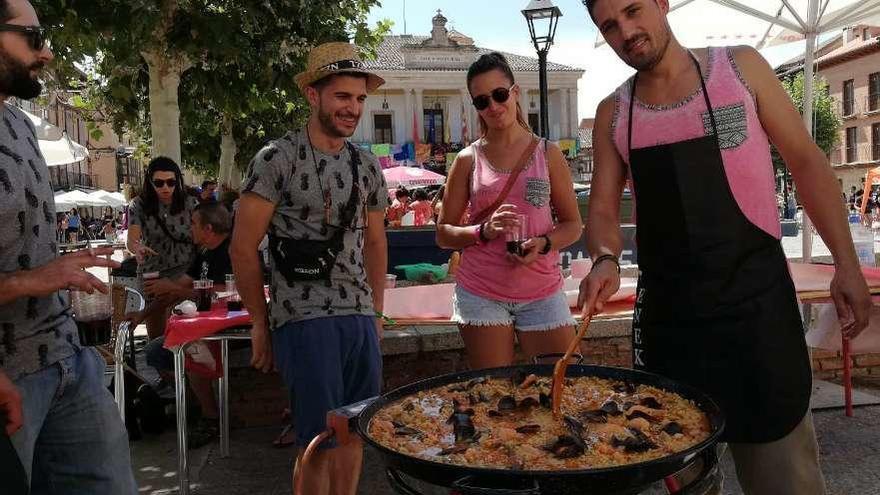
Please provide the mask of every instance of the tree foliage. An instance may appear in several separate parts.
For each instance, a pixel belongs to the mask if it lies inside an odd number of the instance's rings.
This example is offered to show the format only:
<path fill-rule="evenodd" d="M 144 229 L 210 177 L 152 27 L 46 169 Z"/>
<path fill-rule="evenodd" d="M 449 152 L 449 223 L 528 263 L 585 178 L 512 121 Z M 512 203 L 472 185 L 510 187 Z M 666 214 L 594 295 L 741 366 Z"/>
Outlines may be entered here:
<path fill-rule="evenodd" d="M 839 139 L 839 131 L 842 124 L 834 109 L 834 101 L 830 96 L 828 82 L 817 77 L 814 81 L 813 104 L 813 139 L 827 156 L 837 144 Z M 804 75 L 802 71 L 793 76 L 782 80 L 783 86 L 799 113 L 803 114 L 804 92 Z M 785 167 L 784 162 L 774 146 L 773 151 L 773 161 L 778 174 L 784 173 Z"/>
<path fill-rule="evenodd" d="M 166 72 L 185 67 L 181 77 L 179 96 L 182 157 L 187 166 L 210 175 L 215 174 L 220 152 L 221 124 L 227 116 L 233 123 L 234 136 L 239 145 L 238 164 L 242 169 L 254 152 L 268 140 L 301 121 L 308 112 L 292 77 L 304 68 L 308 49 L 322 42 L 352 39 L 371 53 L 391 26 L 387 21 L 371 28 L 366 21 L 368 11 L 378 0 L 330 0 L 326 1 L 268 0 L 33 0 L 43 24 L 50 30 L 57 84 L 83 91 L 78 106 L 85 111 L 98 109 L 117 133 L 132 131 L 149 141 L 151 122 L 149 99 L 150 73 L 148 59 Z"/>

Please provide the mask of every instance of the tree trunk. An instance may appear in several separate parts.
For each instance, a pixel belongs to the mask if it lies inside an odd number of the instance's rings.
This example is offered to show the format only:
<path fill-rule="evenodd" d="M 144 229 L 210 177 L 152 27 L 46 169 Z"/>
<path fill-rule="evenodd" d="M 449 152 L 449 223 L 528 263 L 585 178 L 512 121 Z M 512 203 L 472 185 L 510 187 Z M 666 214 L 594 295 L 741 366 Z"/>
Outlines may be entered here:
<path fill-rule="evenodd" d="M 236 165 L 237 146 L 233 132 L 233 126 L 232 119 L 228 116 L 224 116 L 221 132 L 221 149 L 219 170 L 219 182 L 237 191 L 241 184 L 241 174 Z"/>
<path fill-rule="evenodd" d="M 182 166 L 181 155 L 180 111 L 178 97 L 178 91 L 182 74 L 189 68 L 190 64 L 181 59 L 171 60 L 157 52 L 143 53 L 148 65 L 150 78 L 149 86 L 150 113 L 152 141 L 152 157 L 164 156 L 169 157 Z"/>

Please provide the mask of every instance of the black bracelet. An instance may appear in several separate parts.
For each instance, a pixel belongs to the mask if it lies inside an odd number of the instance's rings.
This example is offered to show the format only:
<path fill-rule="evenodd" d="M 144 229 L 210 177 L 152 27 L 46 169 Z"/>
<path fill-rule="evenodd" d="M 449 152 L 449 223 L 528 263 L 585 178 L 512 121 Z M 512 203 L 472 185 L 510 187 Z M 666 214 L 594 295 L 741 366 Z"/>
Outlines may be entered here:
<path fill-rule="evenodd" d="M 539 253 L 541 255 L 545 255 L 549 253 L 552 248 L 552 243 L 548 235 L 539 236 L 544 239 L 546 243 L 544 247 Z"/>
<path fill-rule="evenodd" d="M 481 243 L 487 243 L 491 240 L 486 237 L 486 235 L 485 237 L 484 228 L 486 224 L 485 222 L 479 225 L 478 232 L 478 237 Z"/>
<path fill-rule="evenodd" d="M 593 262 L 593 266 L 591 269 L 591 271 L 595 269 L 601 262 L 609 260 L 615 263 L 617 267 L 618 274 L 620 274 L 621 270 L 620 264 L 618 259 L 616 256 L 609 254 L 605 254 L 600 256 Z"/>

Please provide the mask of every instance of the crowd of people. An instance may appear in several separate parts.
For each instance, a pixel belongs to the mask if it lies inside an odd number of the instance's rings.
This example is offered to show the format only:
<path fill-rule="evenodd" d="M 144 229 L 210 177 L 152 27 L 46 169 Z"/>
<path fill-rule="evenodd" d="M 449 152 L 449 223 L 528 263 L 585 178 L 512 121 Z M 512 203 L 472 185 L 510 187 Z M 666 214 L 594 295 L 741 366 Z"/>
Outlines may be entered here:
<path fill-rule="evenodd" d="M 164 156 L 151 160 L 143 189 L 127 208 L 127 250 L 134 256 L 148 305 L 142 316 L 150 339 L 149 362 L 167 376 L 169 364 L 162 342 L 170 309 L 179 300 L 193 297 L 193 280 L 212 279 L 217 289 L 230 273 L 251 319 L 252 367 L 280 374 L 290 394 L 296 459 L 294 475 L 307 495 L 354 494 L 364 454 L 360 439 L 324 442 L 307 465 L 302 462 L 303 449 L 326 428 L 327 411 L 381 394 L 384 290 L 389 262 L 385 223 L 436 222 L 438 245 L 462 252 L 452 305 L 472 368 L 512 364 L 517 341 L 527 358 L 563 351 L 574 336 L 574 318 L 564 295 L 558 250 L 577 241 L 584 231 L 567 164 L 558 146 L 535 135 L 525 120 L 513 71 L 502 53 L 484 53 L 468 68 L 466 84 L 480 121 L 481 137 L 457 155 L 443 193 L 398 190 L 392 203 L 378 159 L 350 142 L 364 110 L 364 101 L 385 82 L 362 63 L 357 47 L 344 41 L 315 46 L 296 82 L 310 109 L 306 124 L 268 143 L 254 158 L 240 196 L 207 180 L 197 193 L 185 186 L 178 163 Z M 754 49 L 739 47 L 687 50 L 678 43 L 667 22 L 668 1 L 594 0 L 584 2 L 608 45 L 637 73 L 599 105 L 594 136 L 595 163 L 588 221 L 593 269 L 582 282 L 578 305 L 587 317 L 599 313 L 620 285 L 620 196 L 629 178 L 636 193 L 640 276 L 632 330 L 633 366 L 698 387 L 719 402 L 728 423 L 725 431 L 745 493 L 822 495 L 824 489 L 809 404 L 811 373 L 796 297 L 781 245 L 769 143 L 773 141 L 793 174 L 804 204 L 838 264 L 831 290 L 846 336 L 853 337 L 866 327 L 871 301 L 853 249 L 834 175 L 769 66 Z M 0 226 L 0 364 L 0 410 L 6 435 L 0 435 L 0 473 L 5 493 L 137 494 L 127 436 L 112 397 L 103 384 L 104 361 L 94 349 L 80 345 L 70 309 L 69 291 L 108 292 L 108 288 L 85 268 L 119 266 L 106 258 L 113 248 L 85 249 L 61 257 L 50 241 L 58 227 L 46 161 L 24 137 L 34 134 L 33 124 L 6 98 L 32 99 L 40 94 L 39 70 L 53 60 L 33 8 L 26 0 L 0 0 L 0 98 L 5 126 L 0 126 L 0 163 L 5 191 L 0 197 L 0 210 L 14 216 Z M 194 431 L 210 441 L 217 406 L 209 378 L 188 374 L 206 422 Z M 71 210 L 64 230 L 82 230 L 83 218 Z M 716 109 L 738 122 L 716 123 Z M 714 492 L 721 493 L 722 475 L 713 472 Z"/>
<path fill-rule="evenodd" d="M 56 241 L 61 244 L 76 244 L 81 241 L 102 239 L 113 243 L 116 239 L 117 234 L 123 225 L 123 211 L 114 211 L 113 207 L 106 206 L 100 216 L 93 216 L 89 213 L 80 214 L 77 208 L 72 208 L 67 212 L 57 212 L 56 217 Z"/>
<path fill-rule="evenodd" d="M 432 188 L 418 188 L 411 191 L 401 185 L 394 192 L 394 200 L 389 200 L 391 204 L 385 211 L 385 223 L 386 227 L 416 226 L 434 225 L 438 221 L 446 186 L 440 186 Z"/>

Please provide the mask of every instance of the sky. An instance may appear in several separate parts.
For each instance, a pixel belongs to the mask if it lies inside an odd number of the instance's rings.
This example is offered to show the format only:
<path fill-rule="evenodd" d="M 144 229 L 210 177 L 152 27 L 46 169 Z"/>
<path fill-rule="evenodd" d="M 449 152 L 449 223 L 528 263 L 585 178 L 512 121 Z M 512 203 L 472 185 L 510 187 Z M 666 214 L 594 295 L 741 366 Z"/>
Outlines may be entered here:
<path fill-rule="evenodd" d="M 382 19 L 390 19 L 394 24 L 391 34 L 430 35 L 431 21 L 439 8 L 448 20 L 447 29 L 454 29 L 472 38 L 478 46 L 537 58 L 522 11 L 529 0 L 381 0 L 382 5 L 371 10 L 369 17 L 371 24 Z M 580 0 L 554 0 L 554 4 L 562 11 L 554 43 L 547 56 L 550 61 L 586 70 L 578 85 L 578 118 L 593 117 L 598 103 L 634 72 L 616 57 L 608 46 L 595 47 L 598 33 Z M 670 15 L 670 21 L 677 37 L 687 46 L 704 46 L 710 44 L 754 44 L 751 40 L 759 39 L 767 28 L 767 24 L 707 2 L 703 7 L 696 2 Z M 777 65 L 803 52 L 803 43 L 796 42 L 761 50 L 771 65 Z M 698 19 L 718 20 L 714 26 L 704 22 L 693 22 Z"/>

